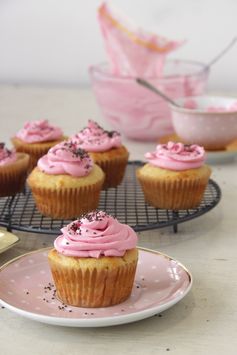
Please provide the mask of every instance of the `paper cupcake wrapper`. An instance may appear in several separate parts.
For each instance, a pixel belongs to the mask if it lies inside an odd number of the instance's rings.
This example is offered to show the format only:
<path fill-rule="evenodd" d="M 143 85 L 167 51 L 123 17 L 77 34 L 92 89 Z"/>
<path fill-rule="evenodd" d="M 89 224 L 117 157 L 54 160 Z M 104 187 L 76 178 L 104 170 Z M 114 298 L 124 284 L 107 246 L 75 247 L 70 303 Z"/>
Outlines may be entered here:
<path fill-rule="evenodd" d="M 203 197 L 204 193 L 206 187 L 208 182 L 209 176 L 202 178 L 191 179 L 183 180 L 162 180 L 148 179 L 141 176 L 138 172 L 137 176 L 144 194 L 146 202 L 156 208 L 177 210 L 184 209 L 189 209 L 197 207 L 200 203 Z"/>
<path fill-rule="evenodd" d="M 91 269 L 85 268 L 67 268 L 62 266 L 58 263 L 55 263 L 49 258 L 52 274 L 57 292 L 57 296 L 63 303 L 74 306 L 83 307 L 106 307 L 121 303 L 129 297 L 132 291 L 136 269 L 136 261 L 131 262 L 123 266 L 119 266 L 116 268 L 108 268 L 101 270 L 95 268 Z"/>
<path fill-rule="evenodd" d="M 102 188 L 103 180 L 99 180 L 98 183 L 91 185 L 75 188 L 65 188 L 59 189 L 39 188 L 34 186 L 30 186 L 32 191 L 33 196 L 35 200 L 36 205 L 39 211 L 44 215 L 49 216 L 53 218 L 64 219 L 71 219 L 79 216 L 87 212 L 94 210 L 98 207 L 101 188 Z"/>
<path fill-rule="evenodd" d="M 21 192 L 24 188 L 27 175 L 28 168 L 29 162 L 29 156 L 25 154 L 18 153 L 18 160 L 15 162 L 5 166 L 2 166 L 0 170 L 0 197 L 15 195 L 17 193 Z M 21 155 L 21 159 L 19 161 L 19 159 L 20 154 Z"/>
<path fill-rule="evenodd" d="M 129 154 L 127 153 L 120 157 L 119 156 L 115 158 L 113 156 L 112 158 L 107 160 L 102 158 L 103 159 L 100 159 L 99 154 L 93 155 L 95 154 L 91 153 L 90 154 L 95 163 L 104 171 L 105 175 L 105 179 L 103 187 L 104 189 L 113 187 L 117 187 L 122 182 L 125 172 L 127 164 Z"/>
<path fill-rule="evenodd" d="M 60 139 L 53 141 L 39 143 L 35 143 L 29 144 L 31 143 L 26 143 L 14 137 L 13 136 L 12 141 L 12 142 L 17 152 L 21 152 L 26 153 L 30 155 L 30 159 L 28 173 L 30 173 L 35 166 L 36 166 L 39 159 L 40 158 L 47 153 L 50 148 L 64 140 L 67 137 L 63 137 Z"/>

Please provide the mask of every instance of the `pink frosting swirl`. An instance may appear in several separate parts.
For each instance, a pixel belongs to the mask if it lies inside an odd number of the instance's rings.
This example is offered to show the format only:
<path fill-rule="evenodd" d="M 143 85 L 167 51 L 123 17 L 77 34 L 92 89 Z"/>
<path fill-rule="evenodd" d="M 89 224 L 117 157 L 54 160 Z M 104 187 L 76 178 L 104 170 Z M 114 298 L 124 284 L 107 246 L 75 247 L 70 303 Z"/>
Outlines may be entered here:
<path fill-rule="evenodd" d="M 86 127 L 75 135 L 71 137 L 71 140 L 76 142 L 80 147 L 90 152 L 100 152 L 107 151 L 113 148 L 121 147 L 121 137 L 119 133 L 115 131 L 106 131 L 95 122 L 91 120 L 88 121 L 88 126 Z"/>
<path fill-rule="evenodd" d="M 161 144 L 157 145 L 155 152 L 145 154 L 145 158 L 147 159 L 149 163 L 155 166 L 169 170 L 173 170 L 176 171 L 192 169 L 201 167 L 204 163 L 205 159 L 205 152 L 203 147 L 196 145 L 185 145 L 181 143 L 168 142 L 167 144 Z"/>
<path fill-rule="evenodd" d="M 27 143 L 35 143 L 40 142 L 53 141 L 59 139 L 63 135 L 62 131 L 59 127 L 53 126 L 48 123 L 48 120 L 39 120 L 37 121 L 25 122 L 24 127 L 17 132 L 16 137 Z"/>
<path fill-rule="evenodd" d="M 118 220 L 102 211 L 93 211 L 84 216 L 80 219 L 73 222 L 61 229 L 62 233 L 54 242 L 54 246 L 56 250 L 66 256 L 79 257 L 89 257 L 98 258 L 101 256 L 123 256 L 127 250 L 135 248 L 137 243 L 137 236 L 133 229 L 127 225 L 119 223 Z"/>
<path fill-rule="evenodd" d="M 16 152 L 15 151 L 11 151 L 9 150 L 5 147 L 5 143 L 0 143 L 0 166 L 2 166 L 15 162 L 17 158 Z"/>
<path fill-rule="evenodd" d="M 63 141 L 50 149 L 47 154 L 39 159 L 37 165 L 40 170 L 48 174 L 56 175 L 61 174 L 66 174 L 77 177 L 80 177 L 88 175 L 92 169 L 93 165 L 92 160 L 87 152 L 80 148 L 74 143 L 69 141 Z"/>

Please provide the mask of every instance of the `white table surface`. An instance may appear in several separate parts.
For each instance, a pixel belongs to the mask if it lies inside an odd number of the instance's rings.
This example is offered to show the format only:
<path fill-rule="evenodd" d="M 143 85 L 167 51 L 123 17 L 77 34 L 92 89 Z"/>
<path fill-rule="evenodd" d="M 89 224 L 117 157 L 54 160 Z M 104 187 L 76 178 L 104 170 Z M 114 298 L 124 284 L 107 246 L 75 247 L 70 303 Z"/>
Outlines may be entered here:
<path fill-rule="evenodd" d="M 38 323 L 21 317 L 5 309 L 0 309 L 0 355 L 18 354 L 31 355 L 49 354 L 53 355 L 100 354 L 167 354 L 183 355 L 202 354 L 237 354 L 237 279 L 236 275 L 237 267 L 237 215 L 236 210 L 237 192 L 236 161 L 228 164 L 213 166 L 212 178 L 217 181 L 224 193 L 219 205 L 207 214 L 195 220 L 187 222 L 179 226 L 179 233 L 173 234 L 172 227 L 139 233 L 139 245 L 161 251 L 176 258 L 188 267 L 194 276 L 194 284 L 190 293 L 178 304 L 162 314 L 162 317 L 153 317 L 133 324 L 104 328 L 90 329 L 57 327 Z M 0 91 L 0 141 L 9 141 L 9 137 L 27 120 L 45 118 L 61 126 L 67 135 L 75 132 L 85 125 L 89 117 L 108 127 L 103 121 L 91 92 L 86 89 L 66 89 L 1 86 Z M 17 246 L 0 255 L 0 265 L 17 255 L 52 244 L 54 237 L 45 235 L 38 235 L 16 232 L 22 239 Z M 142 159 L 145 151 L 154 148 L 154 144 L 124 141 L 130 152 L 130 159 Z"/>

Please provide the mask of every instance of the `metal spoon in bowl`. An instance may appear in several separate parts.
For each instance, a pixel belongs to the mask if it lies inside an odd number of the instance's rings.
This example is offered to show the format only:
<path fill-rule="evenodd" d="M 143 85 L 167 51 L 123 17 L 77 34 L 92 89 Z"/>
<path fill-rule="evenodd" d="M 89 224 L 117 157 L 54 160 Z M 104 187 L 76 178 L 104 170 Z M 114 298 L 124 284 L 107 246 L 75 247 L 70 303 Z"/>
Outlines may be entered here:
<path fill-rule="evenodd" d="M 208 69 L 209 68 L 214 64 L 221 58 L 222 58 L 222 56 L 228 52 L 236 42 L 237 41 L 237 37 L 234 37 L 230 43 L 216 56 L 207 64 Z"/>
<path fill-rule="evenodd" d="M 141 85 L 152 91 L 157 94 L 165 100 L 175 106 L 180 108 L 182 106 L 178 104 L 172 99 L 163 92 L 158 89 L 151 84 L 147 81 L 143 79 L 139 78 L 136 78 L 136 82 Z M 232 40 L 225 49 L 224 49 L 208 63 L 206 67 L 209 68 L 214 64 L 234 45 L 237 40 L 237 37 L 234 37 Z"/>
<path fill-rule="evenodd" d="M 145 80 L 140 78 L 136 78 L 136 82 L 141 85 L 152 91 L 157 94 L 165 100 L 173 105 L 177 107 L 182 107 L 173 100 L 161 91 Z"/>

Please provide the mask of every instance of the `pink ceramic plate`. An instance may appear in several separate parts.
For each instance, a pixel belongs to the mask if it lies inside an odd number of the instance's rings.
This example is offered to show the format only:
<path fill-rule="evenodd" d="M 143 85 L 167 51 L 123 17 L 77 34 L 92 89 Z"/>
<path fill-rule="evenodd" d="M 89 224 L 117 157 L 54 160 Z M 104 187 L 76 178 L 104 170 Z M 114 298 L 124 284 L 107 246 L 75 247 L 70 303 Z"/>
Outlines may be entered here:
<path fill-rule="evenodd" d="M 104 308 L 80 308 L 63 305 L 56 297 L 53 282 L 47 260 L 48 249 L 39 250 L 21 256 L 9 262 L 0 268 L 0 303 L 7 308 L 21 315 L 31 319 L 46 323 L 65 326 L 86 327 L 93 327 L 108 326 L 132 322 L 152 316 L 169 308 L 178 302 L 187 294 L 191 287 L 192 283 L 192 277 L 185 267 L 177 261 L 161 253 L 147 249 L 139 248 L 139 261 L 133 289 L 131 297 L 123 303 L 115 306 Z"/>

